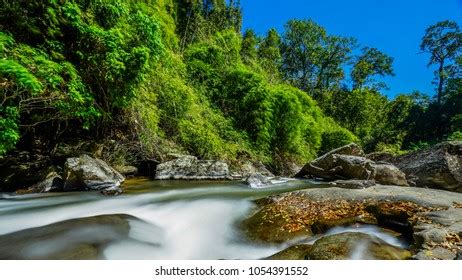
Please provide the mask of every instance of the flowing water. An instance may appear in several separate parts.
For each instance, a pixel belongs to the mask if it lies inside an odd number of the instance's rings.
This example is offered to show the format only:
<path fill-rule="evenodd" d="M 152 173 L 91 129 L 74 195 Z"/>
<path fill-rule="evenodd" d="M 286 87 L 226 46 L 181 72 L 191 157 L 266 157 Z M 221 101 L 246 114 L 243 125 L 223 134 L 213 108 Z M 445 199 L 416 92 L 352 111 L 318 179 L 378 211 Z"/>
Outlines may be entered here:
<path fill-rule="evenodd" d="M 252 201 L 258 198 L 281 192 L 321 186 L 309 181 L 291 181 L 268 188 L 252 189 L 238 182 L 212 182 L 152 181 L 139 179 L 130 181 L 125 187 L 125 194 L 117 197 L 106 197 L 96 193 L 65 193 L 24 195 L 0 194 L 0 258 L 63 258 L 75 257 L 74 251 L 97 251 L 97 257 L 107 259 L 258 259 L 267 257 L 288 247 L 294 242 L 278 245 L 264 245 L 248 241 L 236 225 L 256 209 Z M 360 231 L 377 236 L 390 244 L 402 247 L 397 239 L 378 230 L 374 227 L 362 227 Z M 123 219 L 98 222 L 81 219 L 88 216 L 127 214 Z M 331 234 L 354 230 L 349 228 L 337 228 L 325 234 Z M 128 224 L 125 235 L 122 221 L 126 220 Z M 351 258 L 362 258 L 360 252 Z M 67 252 L 59 256 L 58 252 Z M 85 247 L 86 243 L 92 246 Z"/>

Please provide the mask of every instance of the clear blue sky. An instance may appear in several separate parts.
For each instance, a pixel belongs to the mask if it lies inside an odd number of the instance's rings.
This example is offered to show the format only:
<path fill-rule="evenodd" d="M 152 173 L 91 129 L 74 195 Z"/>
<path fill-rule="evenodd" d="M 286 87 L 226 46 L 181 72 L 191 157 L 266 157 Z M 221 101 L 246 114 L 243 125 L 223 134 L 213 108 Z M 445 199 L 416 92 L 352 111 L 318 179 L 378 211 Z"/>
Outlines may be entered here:
<path fill-rule="evenodd" d="M 273 27 L 282 32 L 285 22 L 293 18 L 306 19 L 310 18 L 327 29 L 330 34 L 355 37 L 362 46 L 376 47 L 394 58 L 394 67 L 396 76 L 385 79 L 390 89 L 387 93 L 390 97 L 400 93 L 409 93 L 416 89 L 433 96 L 434 88 L 431 82 L 433 78 L 433 69 L 427 69 L 428 56 L 420 54 L 419 45 L 425 30 L 428 26 L 442 20 L 453 20 L 462 26 L 462 0 L 284 0 L 280 1 L 272 0 L 241 0 L 244 14 L 244 28 L 253 28 L 259 35 L 264 35 L 269 28 Z"/>

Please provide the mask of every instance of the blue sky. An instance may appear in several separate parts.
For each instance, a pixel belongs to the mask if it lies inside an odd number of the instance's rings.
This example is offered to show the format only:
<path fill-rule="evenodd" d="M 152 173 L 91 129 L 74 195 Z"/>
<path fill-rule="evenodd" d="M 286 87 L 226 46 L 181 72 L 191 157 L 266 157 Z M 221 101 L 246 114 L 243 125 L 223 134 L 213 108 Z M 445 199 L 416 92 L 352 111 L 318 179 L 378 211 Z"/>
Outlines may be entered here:
<path fill-rule="evenodd" d="M 244 28 L 253 28 L 259 35 L 264 35 L 267 30 L 272 27 L 282 31 L 285 23 L 290 19 L 295 18 L 306 19 L 310 18 L 326 28 L 330 34 L 355 37 L 362 46 L 376 47 L 394 58 L 394 67 L 396 76 L 385 79 L 390 89 L 386 93 L 391 97 L 401 93 L 409 93 L 416 90 L 432 95 L 435 87 L 431 84 L 433 77 L 433 70 L 427 68 L 428 55 L 420 54 L 419 45 L 425 30 L 428 26 L 442 20 L 450 19 L 456 21 L 462 28 L 462 0 L 286 0 L 282 1 L 270 0 L 240 0 L 244 13 Z"/>

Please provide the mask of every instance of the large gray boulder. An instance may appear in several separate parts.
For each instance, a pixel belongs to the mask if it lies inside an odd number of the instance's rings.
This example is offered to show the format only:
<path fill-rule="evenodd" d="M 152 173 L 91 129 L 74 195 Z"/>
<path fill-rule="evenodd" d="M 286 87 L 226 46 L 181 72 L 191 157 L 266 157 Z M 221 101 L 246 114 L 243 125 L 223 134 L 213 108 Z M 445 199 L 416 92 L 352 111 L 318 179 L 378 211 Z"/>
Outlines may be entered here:
<path fill-rule="evenodd" d="M 412 178 L 417 187 L 425 187 L 445 189 L 449 191 L 462 192 L 462 141 L 456 141 L 454 142 L 448 142 L 439 144 L 427 149 L 390 159 L 390 162 L 397 166 L 401 170 L 409 177 Z"/>
<path fill-rule="evenodd" d="M 374 163 L 375 175 L 375 181 L 385 185 L 386 185 L 409 186 L 406 178 L 406 174 L 394 165 L 385 163 L 376 163 L 375 165 Z"/>
<path fill-rule="evenodd" d="M 375 182 L 386 185 L 391 185 L 408 186 L 406 175 L 395 166 L 388 163 L 377 163 L 365 157 L 364 152 L 355 144 L 350 144 L 334 150 L 320 157 L 305 165 L 295 177 L 308 178 L 320 178 L 328 181 L 343 180 L 375 180 Z"/>
<path fill-rule="evenodd" d="M 229 166 L 224 161 L 210 160 L 200 160 L 193 156 L 183 156 L 176 159 L 157 165 L 155 179 L 162 180 L 168 179 L 189 180 L 225 180 L 230 178 Z"/>
<path fill-rule="evenodd" d="M 103 161 L 99 159 L 93 158 L 87 155 L 83 155 L 77 158 L 68 158 L 65 163 L 64 176 L 65 180 L 64 189 L 66 191 L 79 191 L 90 190 L 99 191 L 110 190 L 110 192 L 106 192 L 104 193 L 116 194 L 120 193 L 119 185 L 126 179 L 122 175 Z"/>
<path fill-rule="evenodd" d="M 335 154 L 330 154 L 317 159 L 312 162 L 305 165 L 301 171 L 295 177 L 303 177 L 322 178 L 327 180 L 346 179 L 354 179 L 365 180 L 374 179 L 375 175 L 375 170 L 373 162 L 363 157 L 349 155 Z"/>

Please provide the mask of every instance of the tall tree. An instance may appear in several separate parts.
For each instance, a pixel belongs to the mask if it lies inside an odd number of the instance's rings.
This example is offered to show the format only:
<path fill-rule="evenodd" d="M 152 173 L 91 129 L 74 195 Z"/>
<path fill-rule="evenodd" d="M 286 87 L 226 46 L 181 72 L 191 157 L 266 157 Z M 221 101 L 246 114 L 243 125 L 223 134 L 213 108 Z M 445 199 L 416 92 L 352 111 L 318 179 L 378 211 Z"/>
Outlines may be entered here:
<path fill-rule="evenodd" d="M 248 63 L 255 60 L 257 57 L 257 48 L 258 40 L 257 36 L 253 30 L 251 29 L 247 29 L 244 33 L 242 41 L 240 53 L 242 58 L 244 62 Z"/>
<path fill-rule="evenodd" d="M 393 67 L 393 58 L 374 48 L 369 48 L 367 47 L 362 49 L 362 54 L 357 57 L 354 63 L 353 69 L 351 73 L 351 77 L 353 82 L 353 88 L 358 89 L 362 89 L 365 85 L 369 84 L 373 87 L 378 88 L 384 86 L 380 84 L 378 86 L 373 79 L 373 76 L 380 76 L 382 77 L 390 75 L 394 76 Z"/>
<path fill-rule="evenodd" d="M 325 29 L 311 20 L 290 20 L 286 25 L 282 43 L 282 71 L 286 79 L 294 85 L 303 90 L 307 91 L 317 99 L 319 99 L 319 94 L 332 85 L 339 85 L 344 76 L 343 65 L 348 62 L 351 51 L 355 44 L 355 39 L 332 36 L 328 35 Z"/>
<path fill-rule="evenodd" d="M 437 104 L 441 105 L 444 89 L 445 82 L 447 77 L 447 71 L 450 67 L 451 64 L 457 56 L 462 50 L 462 35 L 459 27 L 457 23 L 452 21 L 442 21 L 427 28 L 420 47 L 422 51 L 430 54 L 430 60 L 427 66 L 435 65 L 439 66 L 436 72 L 437 84 Z"/>
<path fill-rule="evenodd" d="M 278 32 L 273 28 L 268 31 L 267 35 L 263 38 L 258 47 L 258 58 L 260 59 L 260 63 L 266 71 L 270 74 L 272 78 L 279 78 L 279 69 L 281 65 L 281 52 L 280 48 L 281 42 L 281 38 Z"/>

